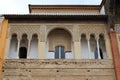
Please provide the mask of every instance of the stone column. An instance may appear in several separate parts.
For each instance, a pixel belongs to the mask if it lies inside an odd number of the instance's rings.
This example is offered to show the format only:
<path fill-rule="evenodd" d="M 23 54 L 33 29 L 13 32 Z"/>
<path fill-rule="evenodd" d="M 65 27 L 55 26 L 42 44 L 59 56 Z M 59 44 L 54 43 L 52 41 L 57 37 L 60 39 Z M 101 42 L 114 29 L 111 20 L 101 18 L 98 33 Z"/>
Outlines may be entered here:
<path fill-rule="evenodd" d="M 18 39 L 17 50 L 17 59 L 19 59 L 19 53 L 20 43 L 20 39 Z"/>
<path fill-rule="evenodd" d="M 6 42 L 5 54 L 4 58 L 7 59 L 9 59 L 9 55 L 10 51 L 9 53 L 10 49 L 10 43 L 11 45 L 10 41 L 11 43 L 11 38 L 7 38 L 6 41 Z"/>
<path fill-rule="evenodd" d="M 31 38 L 28 38 L 28 45 L 27 54 L 27 58 L 31 58 L 29 57 L 30 53 L 30 49 L 31 45 L 30 46 L 31 42 Z"/>
<path fill-rule="evenodd" d="M 90 42 L 90 36 L 88 34 L 87 38 L 88 48 L 89 54 L 88 52 L 89 58 L 90 60 L 91 58 L 91 53 Z"/>
<path fill-rule="evenodd" d="M 91 53 L 90 42 L 90 35 L 88 35 L 86 36 L 88 47 L 88 49 L 89 53 L 88 51 L 89 57 L 90 60 L 91 58 Z"/>
<path fill-rule="evenodd" d="M 99 44 L 99 39 L 96 39 L 97 45 L 98 57 L 98 59 L 101 59 L 100 55 Z"/>

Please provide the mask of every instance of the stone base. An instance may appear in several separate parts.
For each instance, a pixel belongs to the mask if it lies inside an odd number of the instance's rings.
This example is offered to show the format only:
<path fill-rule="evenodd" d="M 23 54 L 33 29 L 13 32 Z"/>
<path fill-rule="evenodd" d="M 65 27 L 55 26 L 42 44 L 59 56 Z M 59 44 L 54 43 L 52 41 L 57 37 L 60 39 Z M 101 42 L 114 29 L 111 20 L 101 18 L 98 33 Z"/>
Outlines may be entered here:
<path fill-rule="evenodd" d="M 49 59 L 44 60 L 40 60 L 22 59 L 8 59 L 4 61 L 3 70 L 2 80 L 115 80 L 115 76 L 113 64 L 112 60 L 69 60 L 61 59 L 55 60 L 57 59 L 51 60 L 47 60 Z"/>

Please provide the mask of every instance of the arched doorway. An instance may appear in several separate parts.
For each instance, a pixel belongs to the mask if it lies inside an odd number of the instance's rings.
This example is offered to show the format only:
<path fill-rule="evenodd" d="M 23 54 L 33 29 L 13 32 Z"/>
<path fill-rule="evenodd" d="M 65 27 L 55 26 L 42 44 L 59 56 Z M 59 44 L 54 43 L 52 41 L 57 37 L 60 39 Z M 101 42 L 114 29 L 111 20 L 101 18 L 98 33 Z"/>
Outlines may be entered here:
<path fill-rule="evenodd" d="M 73 57 L 73 53 L 72 46 L 73 48 L 72 43 L 72 36 L 71 35 L 67 30 L 59 28 L 55 28 L 57 29 L 54 29 L 50 32 L 49 33 L 47 37 L 47 45 L 46 56 L 47 58 L 51 58 L 53 59 L 60 58 L 58 59 L 63 58 L 72 59 Z M 64 54 L 60 53 L 57 55 L 58 51 L 61 51 L 59 52 L 64 51 Z"/>
<path fill-rule="evenodd" d="M 20 47 L 19 52 L 19 58 L 27 58 L 27 48 L 23 47 Z"/>

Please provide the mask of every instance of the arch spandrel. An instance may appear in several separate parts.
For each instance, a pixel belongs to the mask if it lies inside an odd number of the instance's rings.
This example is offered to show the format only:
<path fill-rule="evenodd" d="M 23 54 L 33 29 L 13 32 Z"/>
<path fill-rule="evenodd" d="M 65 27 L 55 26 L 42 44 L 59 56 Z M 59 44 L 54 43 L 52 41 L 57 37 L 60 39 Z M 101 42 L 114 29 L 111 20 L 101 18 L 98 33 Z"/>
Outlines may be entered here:
<path fill-rule="evenodd" d="M 56 29 L 60 28 L 58 29 L 63 29 L 69 32 L 72 38 L 73 41 L 73 25 L 46 25 L 46 40 L 49 34 L 52 30 Z"/>

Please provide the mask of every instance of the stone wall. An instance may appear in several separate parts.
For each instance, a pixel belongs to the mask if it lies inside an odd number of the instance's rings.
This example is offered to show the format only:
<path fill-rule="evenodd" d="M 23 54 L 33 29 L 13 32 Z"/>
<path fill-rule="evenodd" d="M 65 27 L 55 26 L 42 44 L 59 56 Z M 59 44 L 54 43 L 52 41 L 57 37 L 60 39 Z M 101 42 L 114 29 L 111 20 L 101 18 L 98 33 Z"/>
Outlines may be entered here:
<path fill-rule="evenodd" d="M 115 76 L 113 64 L 112 60 L 80 60 L 75 60 L 71 59 L 71 60 L 53 59 L 40 60 L 24 59 L 7 59 L 4 61 L 3 70 L 2 80 L 115 80 Z"/>

